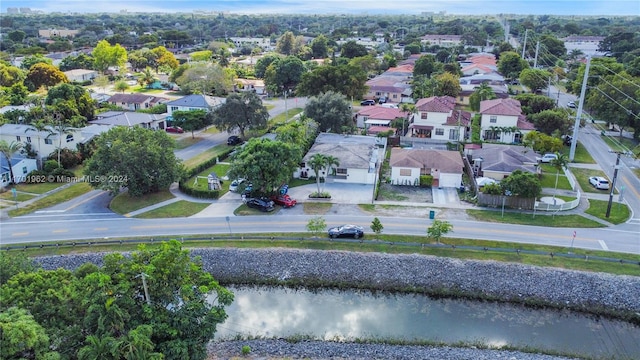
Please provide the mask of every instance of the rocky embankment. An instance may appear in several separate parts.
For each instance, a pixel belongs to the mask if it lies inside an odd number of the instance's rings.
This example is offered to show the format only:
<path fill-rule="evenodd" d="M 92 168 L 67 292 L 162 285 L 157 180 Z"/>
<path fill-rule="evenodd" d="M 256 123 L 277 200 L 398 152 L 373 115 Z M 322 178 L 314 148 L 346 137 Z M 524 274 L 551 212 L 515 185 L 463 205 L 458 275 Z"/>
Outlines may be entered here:
<path fill-rule="evenodd" d="M 581 311 L 600 313 L 640 315 L 640 277 L 615 275 L 530 266 L 490 261 L 474 261 L 418 255 L 395 255 L 391 254 L 279 249 L 230 249 L 194 249 L 191 254 L 202 258 L 204 268 L 222 283 L 285 283 L 310 286 L 333 286 L 390 290 L 414 290 L 437 294 L 446 294 L 569 308 Z M 253 341 L 211 343 L 210 348 L 213 359 L 226 359 L 241 355 L 241 346 L 247 345 L 252 349 L 249 358 L 264 359 L 295 358 L 322 359 L 512 359 L 525 360 L 562 358 L 508 351 L 422 346 L 396 346 L 377 344 L 348 344 L 313 341 L 306 341 L 293 344 L 276 340 L 271 341 L 257 340 Z M 77 254 L 77 255 L 43 257 L 37 259 L 45 269 L 62 268 L 74 269 L 86 261 L 100 265 L 103 254 Z"/>

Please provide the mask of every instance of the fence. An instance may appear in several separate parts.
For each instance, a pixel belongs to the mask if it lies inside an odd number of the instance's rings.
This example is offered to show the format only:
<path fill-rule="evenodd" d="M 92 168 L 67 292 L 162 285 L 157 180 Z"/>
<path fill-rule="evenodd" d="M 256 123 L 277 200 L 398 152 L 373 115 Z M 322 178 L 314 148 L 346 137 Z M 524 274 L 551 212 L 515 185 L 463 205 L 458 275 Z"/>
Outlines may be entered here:
<path fill-rule="evenodd" d="M 577 198 L 569 202 L 563 202 L 560 204 L 553 204 L 541 202 L 536 202 L 535 206 L 535 210 L 540 211 L 549 211 L 554 212 L 561 211 L 565 211 L 573 209 L 579 206 L 581 195 L 580 191 L 576 193 Z"/>
<path fill-rule="evenodd" d="M 571 251 L 566 252 L 551 252 L 516 248 L 488 247 L 465 245 L 452 245 L 437 243 L 396 242 L 377 240 L 349 239 L 340 238 L 336 239 L 298 236 L 280 237 L 253 235 L 221 235 L 206 237 L 192 237 L 188 238 L 182 237 L 175 239 L 184 244 L 193 241 L 227 242 L 232 240 L 243 241 L 259 240 L 264 241 L 288 241 L 295 242 L 306 241 L 310 242 L 325 241 L 340 243 L 361 244 L 382 245 L 410 247 L 425 249 L 452 249 L 469 250 L 485 252 L 497 252 L 534 255 L 575 259 L 591 261 L 613 262 L 623 264 L 640 265 L 640 261 L 572 253 Z M 21 244 L 2 246 L 2 251 L 53 248 L 84 246 L 125 245 L 144 244 L 158 244 L 169 239 L 153 239 L 132 238 L 116 240 L 97 240 L 52 242 L 39 244 Z"/>

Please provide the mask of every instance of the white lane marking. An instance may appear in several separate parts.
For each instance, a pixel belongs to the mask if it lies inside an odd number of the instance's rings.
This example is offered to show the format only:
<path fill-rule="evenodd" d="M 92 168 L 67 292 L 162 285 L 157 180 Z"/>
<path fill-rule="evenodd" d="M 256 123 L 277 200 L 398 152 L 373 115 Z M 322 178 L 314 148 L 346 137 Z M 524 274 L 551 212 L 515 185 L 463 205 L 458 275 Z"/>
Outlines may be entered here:
<path fill-rule="evenodd" d="M 603 249 L 604 250 L 609 250 L 606 244 L 603 240 L 598 240 L 599 243 Z"/>

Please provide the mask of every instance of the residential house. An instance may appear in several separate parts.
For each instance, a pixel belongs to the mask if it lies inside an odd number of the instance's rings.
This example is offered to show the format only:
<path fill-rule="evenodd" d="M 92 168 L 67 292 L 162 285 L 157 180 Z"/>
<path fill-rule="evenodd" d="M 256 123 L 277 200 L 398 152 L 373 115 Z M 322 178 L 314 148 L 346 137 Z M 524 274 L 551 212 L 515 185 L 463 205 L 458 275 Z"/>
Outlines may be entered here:
<path fill-rule="evenodd" d="M 144 94 L 131 94 L 119 93 L 113 95 L 108 99 L 108 103 L 119 107 L 124 110 L 135 111 L 141 109 L 147 109 L 157 105 L 168 101 L 168 99 Z"/>
<path fill-rule="evenodd" d="M 236 85 L 235 87 L 237 91 L 252 91 L 259 95 L 263 95 L 266 94 L 266 90 L 264 80 L 260 79 L 236 79 Z"/>
<path fill-rule="evenodd" d="M 464 166 L 460 153 L 456 151 L 425 149 L 414 149 L 392 148 L 390 157 L 391 177 L 392 184 L 403 185 L 419 185 L 421 175 L 429 175 L 433 177 L 433 187 L 453 187 L 457 188 L 461 185 Z"/>
<path fill-rule="evenodd" d="M 421 99 L 415 104 L 416 112 L 410 120 L 408 136 L 414 137 L 448 141 L 463 141 L 467 138 L 470 131 L 471 113 L 464 111 L 455 109 L 455 98 L 448 96 L 435 96 Z"/>
<path fill-rule="evenodd" d="M 270 37 L 231 37 L 228 39 L 234 42 L 235 47 L 238 51 L 244 47 L 248 47 L 255 48 L 257 47 L 262 49 L 265 51 L 271 51 L 276 48 L 271 43 Z"/>
<path fill-rule="evenodd" d="M 568 54 L 574 50 L 578 50 L 582 52 L 582 56 L 603 56 L 607 53 L 599 50 L 601 41 L 602 41 L 606 38 L 603 36 L 592 36 L 574 35 L 566 37 L 559 40 L 563 41 Z"/>
<path fill-rule="evenodd" d="M 7 186 L 12 182 L 17 183 L 25 182 L 29 173 L 37 169 L 37 161 L 34 159 L 18 156 L 13 156 L 8 163 L 4 155 L 0 156 L 0 187 L 3 188 Z M 11 176 L 11 172 L 13 172 L 13 181 L 10 181 Z"/>
<path fill-rule="evenodd" d="M 57 29 L 41 29 L 37 31 L 40 38 L 42 38 L 49 39 L 55 37 L 67 38 L 72 38 L 77 35 L 80 31 L 80 30 Z"/>
<path fill-rule="evenodd" d="M 509 96 L 508 87 L 503 76 L 496 73 L 488 73 L 486 74 L 477 74 L 460 78 L 459 82 L 462 90 L 458 96 L 457 103 L 463 105 L 468 105 L 470 95 L 482 84 L 487 84 L 493 91 L 497 98 L 508 98 Z"/>
<path fill-rule="evenodd" d="M 171 101 L 167 102 L 167 109 L 169 117 L 175 111 L 181 111 L 204 110 L 208 112 L 213 110 L 225 102 L 226 98 L 208 96 L 204 95 L 193 94 Z"/>
<path fill-rule="evenodd" d="M 44 159 L 50 154 L 57 151 L 58 147 L 76 150 L 77 144 L 82 142 L 83 137 L 80 129 L 73 128 L 69 129 L 69 133 L 59 134 L 52 126 L 42 131 L 38 131 L 32 126 L 24 124 L 5 124 L 0 127 L 0 139 L 4 140 L 8 143 L 16 142 L 21 143 L 23 147 L 29 144 L 33 150 L 37 152 L 37 159 Z"/>
<path fill-rule="evenodd" d="M 377 179 L 377 170 L 384 158 L 386 146 L 386 138 L 355 135 L 347 135 L 327 133 L 320 133 L 312 146 L 303 159 L 298 170 L 294 174 L 294 178 L 306 178 L 318 176 L 325 178 L 327 182 L 335 182 L 369 184 L 374 184 Z M 332 156 L 338 159 L 339 165 L 332 169 L 322 169 L 320 174 L 316 174 L 309 164 L 314 154 L 321 154 L 327 156 Z"/>
<path fill-rule="evenodd" d="M 378 99 L 382 97 L 386 98 L 388 102 L 398 103 L 403 102 L 403 98 L 410 98 L 412 93 L 410 84 L 409 84 L 407 79 L 401 76 L 385 76 L 381 75 L 369 80 L 365 83 L 369 91 L 365 95 L 365 99 Z"/>
<path fill-rule="evenodd" d="M 525 134 L 535 129 L 532 123 L 527 121 L 526 116 L 522 114 L 521 106 L 519 101 L 510 98 L 502 99 L 485 100 L 480 102 L 481 126 L 481 139 L 484 141 L 489 141 L 505 143 L 521 143 Z"/>
<path fill-rule="evenodd" d="M 79 82 L 81 83 L 87 81 L 92 81 L 98 76 L 98 72 L 94 70 L 80 69 L 72 69 L 74 70 L 65 71 L 64 73 L 67 77 L 69 81 L 74 82 Z"/>
<path fill-rule="evenodd" d="M 407 113 L 397 108 L 390 108 L 379 106 L 364 106 L 356 114 L 356 126 L 361 129 L 367 129 L 372 126 L 378 126 L 389 127 L 392 121 L 398 118 L 406 118 Z"/>
<path fill-rule="evenodd" d="M 97 115 L 95 120 L 91 121 L 90 124 L 97 125 L 122 126 L 131 127 L 138 126 L 149 129 L 158 130 L 164 130 L 166 127 L 167 114 L 150 114 L 133 112 L 117 111 L 109 111 Z"/>
<path fill-rule="evenodd" d="M 424 35 L 421 39 L 421 43 L 428 45 L 426 46 L 434 45 L 438 45 L 442 47 L 454 47 L 458 46 L 462 44 L 462 35 L 440 35 L 436 34 L 434 35 L 430 34 L 428 35 Z"/>
<path fill-rule="evenodd" d="M 471 149 L 465 146 L 465 153 L 468 158 L 476 176 L 491 178 L 497 180 L 501 180 L 509 176 L 513 171 L 518 170 L 526 172 L 536 173 L 538 163 L 536 158 L 537 154 L 532 150 L 519 145 L 494 144 L 484 143 L 479 149 L 478 147 Z"/>

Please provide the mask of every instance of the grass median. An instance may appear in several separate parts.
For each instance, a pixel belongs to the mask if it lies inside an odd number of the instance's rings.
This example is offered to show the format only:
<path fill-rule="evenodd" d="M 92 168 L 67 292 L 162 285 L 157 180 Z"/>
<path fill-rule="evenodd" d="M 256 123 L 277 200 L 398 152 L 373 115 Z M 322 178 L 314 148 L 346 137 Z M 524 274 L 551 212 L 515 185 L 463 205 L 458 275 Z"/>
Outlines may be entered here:
<path fill-rule="evenodd" d="M 31 213 L 38 210 L 60 204 L 84 194 L 92 190 L 91 186 L 87 183 L 83 182 L 79 182 L 59 191 L 56 192 L 25 206 L 8 211 L 10 216 L 19 216 Z"/>

